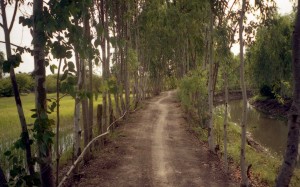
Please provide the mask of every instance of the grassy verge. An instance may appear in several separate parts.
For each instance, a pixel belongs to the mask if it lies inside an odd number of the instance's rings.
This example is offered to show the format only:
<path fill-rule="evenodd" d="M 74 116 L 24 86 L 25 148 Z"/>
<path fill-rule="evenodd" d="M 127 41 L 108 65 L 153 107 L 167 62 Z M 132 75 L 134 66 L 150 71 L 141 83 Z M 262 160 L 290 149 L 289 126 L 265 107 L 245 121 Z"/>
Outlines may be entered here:
<path fill-rule="evenodd" d="M 18 137 L 21 131 L 21 128 L 14 99 L 13 97 L 8 97 L 6 98 L 0 98 L 0 140 L 6 140 Z M 60 105 L 61 126 L 62 130 L 72 128 L 73 117 L 74 109 L 74 99 L 70 96 L 66 96 L 61 100 Z M 35 108 L 34 99 L 34 94 L 29 94 L 21 97 L 22 102 L 26 120 L 28 124 L 32 124 L 34 120 L 30 117 L 33 113 L 29 110 Z M 97 104 L 103 103 L 101 95 L 97 100 L 94 101 L 94 110 L 96 111 Z M 49 118 L 56 119 L 56 114 L 55 112 L 51 114 L 50 113 Z M 54 98 L 56 94 L 48 94 L 48 98 Z"/>
<path fill-rule="evenodd" d="M 252 174 L 251 178 L 254 177 L 262 183 L 268 186 L 275 186 L 275 179 L 279 171 L 283 159 L 279 157 L 268 152 L 261 152 L 252 147 L 248 145 L 246 147 L 246 158 L 248 165 L 252 164 L 251 170 Z M 228 128 L 228 151 L 229 159 L 232 160 L 234 165 L 238 167 L 240 161 L 241 131 L 240 127 L 234 123 L 229 123 Z M 223 118 L 215 115 L 215 125 L 214 129 L 217 141 L 219 135 L 219 142 L 221 151 L 223 152 L 223 138 L 222 140 L 223 134 Z M 299 186 L 300 182 L 300 168 L 297 168 L 294 173 L 292 180 L 290 184 L 291 187 L 295 187 Z M 207 134 L 206 130 L 196 126 L 195 130 L 199 135 L 201 140 L 207 141 Z"/>
<path fill-rule="evenodd" d="M 9 168 L 9 164 L 5 159 L 3 153 L 11 147 L 15 140 L 19 137 L 21 132 L 21 128 L 14 99 L 13 97 L 2 97 L 0 100 L 0 160 L 1 166 L 5 169 Z M 65 96 L 60 102 L 60 118 L 61 122 L 60 131 L 60 152 L 62 153 L 61 164 L 64 164 L 68 159 L 72 158 L 72 151 L 73 139 L 72 135 L 73 131 L 74 104 L 74 99 L 70 96 Z M 27 124 L 31 124 L 35 121 L 31 116 L 33 113 L 29 110 L 35 108 L 35 98 L 34 94 L 22 95 L 21 98 Z M 95 125 L 97 120 L 96 117 L 97 104 L 102 104 L 102 95 L 99 95 L 97 100 L 94 100 L 94 127 L 96 131 Z M 54 112 L 48 116 L 50 119 L 54 119 L 56 122 L 56 112 Z M 47 97 L 50 98 L 55 98 L 57 94 L 48 94 Z M 19 151 L 14 154 L 24 157 L 24 154 Z M 114 100 L 112 97 L 112 103 L 114 107 Z M 27 127 L 32 129 L 32 124 Z M 53 125 L 53 129 L 55 128 Z"/>

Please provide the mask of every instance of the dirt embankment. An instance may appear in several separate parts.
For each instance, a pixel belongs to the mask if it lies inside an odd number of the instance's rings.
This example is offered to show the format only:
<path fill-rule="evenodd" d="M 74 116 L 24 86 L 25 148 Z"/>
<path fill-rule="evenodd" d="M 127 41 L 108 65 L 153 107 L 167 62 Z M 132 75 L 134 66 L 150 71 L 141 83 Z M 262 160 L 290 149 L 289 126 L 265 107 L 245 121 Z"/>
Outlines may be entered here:
<path fill-rule="evenodd" d="M 238 100 L 242 99 L 242 92 L 238 90 L 231 90 L 233 91 L 229 91 L 229 97 L 228 95 L 229 101 L 232 100 Z M 225 95 L 223 91 L 222 93 L 219 93 L 215 94 L 214 99 L 214 104 L 216 105 L 223 104 L 224 102 Z M 248 98 L 253 96 L 253 92 L 249 90 L 248 92 L 247 90 L 247 96 Z"/>
<path fill-rule="evenodd" d="M 183 116 L 184 115 L 176 98 L 176 92 L 165 92 L 149 101 L 144 108 L 131 115 L 126 122 L 121 125 L 114 134 L 119 136 L 113 140 L 99 153 L 95 157 L 82 171 L 83 177 L 78 186 L 147 186 L 163 187 L 167 186 L 198 187 L 215 187 L 240 186 L 230 179 L 222 170 L 222 166 L 217 156 L 209 152 L 206 146 L 197 139 L 190 131 L 187 123 Z"/>
<path fill-rule="evenodd" d="M 271 117 L 283 119 L 287 119 L 288 112 L 292 103 L 292 99 L 288 99 L 284 100 L 284 104 L 279 103 L 276 99 L 256 100 L 251 99 L 252 95 L 253 97 L 254 95 L 252 91 L 247 91 L 248 101 L 249 99 L 250 104 L 258 110 L 264 113 L 265 113 Z M 229 100 L 237 100 L 242 99 L 242 92 L 240 91 L 230 91 L 229 94 Z M 224 93 L 219 93 L 215 95 L 214 100 L 214 104 L 216 105 L 223 104 L 224 102 Z"/>
<path fill-rule="evenodd" d="M 271 116 L 275 118 L 287 119 L 287 116 L 292 103 L 292 101 L 291 99 L 287 100 L 284 101 L 284 104 L 279 103 L 276 99 L 267 99 L 265 100 L 250 100 L 251 105 L 255 107 L 258 110 Z"/>

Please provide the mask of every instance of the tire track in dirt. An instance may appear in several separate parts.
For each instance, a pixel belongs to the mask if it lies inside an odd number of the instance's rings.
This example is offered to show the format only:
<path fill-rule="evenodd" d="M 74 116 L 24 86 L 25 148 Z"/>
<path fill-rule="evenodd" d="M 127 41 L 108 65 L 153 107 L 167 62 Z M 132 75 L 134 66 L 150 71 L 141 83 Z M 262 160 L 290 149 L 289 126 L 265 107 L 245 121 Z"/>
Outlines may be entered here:
<path fill-rule="evenodd" d="M 120 136 L 114 140 L 99 153 L 83 170 L 84 176 L 78 186 L 111 186 L 115 187 L 126 186 L 142 186 L 165 187 L 170 186 L 191 187 L 195 186 L 212 187 L 240 186 L 227 179 L 229 178 L 221 171 L 221 166 L 216 156 L 210 154 L 206 147 L 195 138 L 188 130 L 188 126 L 183 117 L 183 113 L 177 100 L 175 90 L 163 93 L 159 96 L 148 101 L 145 108 L 136 112 L 129 117 L 125 124 L 121 124 L 117 132 Z"/>

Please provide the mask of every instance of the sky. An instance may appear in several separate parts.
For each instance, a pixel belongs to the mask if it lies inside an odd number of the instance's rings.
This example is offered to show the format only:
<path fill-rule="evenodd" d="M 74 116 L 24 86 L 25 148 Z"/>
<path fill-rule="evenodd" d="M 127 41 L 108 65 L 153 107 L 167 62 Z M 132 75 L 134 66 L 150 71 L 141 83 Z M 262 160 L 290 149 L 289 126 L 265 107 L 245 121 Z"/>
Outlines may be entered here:
<path fill-rule="evenodd" d="M 31 11 L 29 7 L 22 7 L 18 13 L 16 17 L 15 23 L 11 33 L 11 43 L 21 46 L 32 47 L 31 44 L 32 37 L 28 28 L 23 26 L 19 24 L 18 17 L 23 15 L 21 14 L 30 15 Z M 20 66 L 14 70 L 18 73 L 19 72 L 32 72 L 33 70 L 33 57 L 29 54 L 27 53 L 22 55 L 23 64 L 22 62 Z M 276 0 L 278 6 L 278 10 L 280 14 L 287 14 L 291 12 L 292 10 L 292 3 L 288 0 Z M 10 24 L 11 19 L 14 7 L 8 6 L 7 9 L 7 13 L 8 23 Z M 239 46 L 238 44 L 234 44 L 231 50 L 234 54 L 238 54 L 239 52 Z M 4 41 L 4 35 L 3 31 L 0 26 L 0 41 Z M 5 51 L 5 45 L 2 43 L 0 43 L 0 51 L 6 52 Z M 50 70 L 48 66 L 47 70 L 47 74 L 50 74 Z M 51 63 L 57 63 L 56 61 L 52 61 Z M 1 16 L 0 22 L 2 23 L 2 18 Z"/>

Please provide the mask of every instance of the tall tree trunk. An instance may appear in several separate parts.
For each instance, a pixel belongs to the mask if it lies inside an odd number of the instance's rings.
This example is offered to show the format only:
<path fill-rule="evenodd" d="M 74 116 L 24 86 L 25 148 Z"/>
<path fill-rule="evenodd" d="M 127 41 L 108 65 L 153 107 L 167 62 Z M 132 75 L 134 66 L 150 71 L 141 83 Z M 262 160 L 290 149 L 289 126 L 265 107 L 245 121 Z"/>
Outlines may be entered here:
<path fill-rule="evenodd" d="M 242 4 L 242 8 L 240 13 L 239 28 L 240 51 L 240 83 L 242 92 L 243 100 L 243 106 L 242 117 L 241 126 L 242 130 L 241 139 L 241 148 L 240 157 L 241 173 L 242 177 L 241 186 L 249 186 L 249 183 L 247 175 L 246 166 L 246 153 L 245 149 L 246 141 L 246 132 L 247 128 L 246 124 L 247 116 L 247 100 L 246 87 L 244 77 L 244 54 L 243 47 L 244 49 L 243 32 L 243 23 L 245 11 L 245 5 L 246 1 L 244 0 L 243 0 Z"/>
<path fill-rule="evenodd" d="M 214 68 L 213 73 L 213 95 L 215 95 L 216 86 L 218 75 L 219 67 L 219 63 L 217 60 L 215 64 L 214 62 L 214 65 L 213 70 Z"/>
<path fill-rule="evenodd" d="M 107 77 L 106 72 L 107 72 L 106 68 L 107 64 L 106 51 L 106 41 L 105 36 L 103 31 L 101 38 L 102 59 L 102 81 L 103 85 L 106 85 L 107 81 Z M 106 129 L 108 121 L 107 104 L 107 90 L 105 87 L 102 91 L 102 97 L 103 109 L 103 113 L 102 118 L 103 116 L 103 125 L 105 129 Z M 105 3 L 108 3 L 104 0 L 101 0 L 100 5 L 100 14 L 99 18 L 101 23 L 102 23 L 103 28 L 105 28 L 105 11 L 106 13 Z"/>
<path fill-rule="evenodd" d="M 124 58 L 124 51 L 121 47 L 120 49 L 120 75 L 122 84 L 122 88 L 120 93 L 120 97 L 122 112 L 124 114 L 126 110 L 126 104 L 124 100 L 124 90 L 126 86 L 125 87 L 125 82 L 124 67 L 125 62 L 123 61 L 125 61 Z"/>
<path fill-rule="evenodd" d="M 37 110 L 38 118 L 38 127 L 36 132 L 38 136 L 42 136 L 51 131 L 51 125 L 44 121 L 47 117 L 46 90 L 45 85 L 46 76 L 45 55 L 44 51 L 45 49 L 45 41 L 41 39 L 45 37 L 44 28 L 40 25 L 44 25 L 40 23 L 43 19 L 43 0 L 34 0 L 33 5 L 33 18 L 34 22 L 33 31 L 34 58 L 35 90 L 35 95 L 36 99 L 35 101 Z M 42 186 L 47 186 L 51 187 L 54 186 L 52 163 L 51 148 L 51 143 L 49 140 L 45 142 L 45 140 L 38 139 L 37 141 L 39 152 L 39 156 L 42 161 L 40 164 Z"/>
<path fill-rule="evenodd" d="M 228 167 L 227 150 L 227 133 L 228 117 L 228 101 L 229 103 L 228 94 L 228 76 L 227 72 L 225 72 L 224 75 L 224 81 L 225 97 L 225 103 L 224 120 L 224 125 L 223 123 L 224 131 L 223 139 L 224 145 L 224 160 L 225 168 L 225 172 L 228 173 Z M 224 70 L 226 71 L 226 69 Z"/>
<path fill-rule="evenodd" d="M 34 176 L 34 168 L 32 160 L 31 150 L 28 131 L 25 117 L 18 87 L 16 79 L 15 72 L 13 66 L 11 66 L 10 69 L 10 77 L 13 89 L 15 101 L 20 122 L 22 130 L 22 132 L 25 144 L 26 156 L 26 160 L 29 172 L 32 177 Z M 10 27 L 8 27 L 7 19 L 6 14 L 6 8 L 3 0 L 0 1 L 0 2 L 2 17 L 2 22 L 4 33 L 7 58 L 8 59 L 12 56 L 11 49 L 10 33 L 12 28 L 13 20 Z M 15 5 L 17 8 L 19 0 L 17 0 Z M 14 14 L 13 17 L 15 16 Z"/>
<path fill-rule="evenodd" d="M 129 110 L 130 104 L 130 84 L 129 71 L 128 67 L 129 63 L 128 55 L 128 51 L 131 46 L 131 36 L 130 27 L 131 25 L 130 18 L 127 18 L 126 25 L 125 24 L 126 29 L 125 36 L 127 40 L 126 43 L 125 49 L 126 59 L 124 65 L 124 72 L 125 90 L 125 100 L 126 110 Z M 130 10 L 130 4 L 129 2 L 128 7 L 126 7 L 126 11 L 129 12 Z"/>
<path fill-rule="evenodd" d="M 60 59 L 59 63 L 57 76 L 56 83 L 56 105 L 57 103 L 56 110 L 57 108 L 56 113 L 57 120 L 56 122 L 57 126 L 56 124 L 56 178 L 55 185 L 58 186 L 59 168 L 60 153 L 59 152 L 59 140 L 60 122 L 60 72 L 62 59 Z"/>
<path fill-rule="evenodd" d="M 93 136 L 93 119 L 94 115 L 93 106 L 93 68 L 92 57 L 87 53 L 86 57 L 88 62 L 89 71 L 88 76 L 89 80 L 88 89 L 87 87 L 89 94 L 90 92 L 90 96 L 88 99 L 88 127 L 87 125 L 88 131 L 88 141 L 91 141 Z M 87 41 L 87 45 L 91 46 L 90 45 L 91 40 L 90 27 L 90 22 L 89 24 L 90 16 L 89 10 L 90 9 L 86 8 L 86 13 L 84 17 L 84 34 Z"/>
<path fill-rule="evenodd" d="M 85 145 L 86 147 L 89 142 L 89 126 L 88 121 L 89 123 L 88 106 L 88 101 L 87 97 L 85 97 L 81 100 L 82 106 L 82 120 L 84 132 L 83 134 L 84 138 L 84 147 Z M 85 60 L 82 59 L 83 66 L 82 75 L 83 89 L 85 93 L 87 93 L 87 89 L 86 78 Z M 84 161 L 85 163 L 88 162 L 90 156 L 88 150 L 84 157 Z"/>
<path fill-rule="evenodd" d="M 292 64 L 294 84 L 293 98 L 293 102 L 289 112 L 288 120 L 289 130 L 288 135 L 287 146 L 284 158 L 281 169 L 277 177 L 276 182 L 276 187 L 289 186 L 290 181 L 292 177 L 297 161 L 297 156 L 299 153 L 299 149 L 300 123 L 300 77 L 300 21 L 300 0 L 298 0 L 298 5 L 296 18 L 295 25 L 292 42 L 293 42 L 292 49 L 292 59 L 293 63 Z"/>
<path fill-rule="evenodd" d="M 214 136 L 213 129 L 213 33 L 213 21 L 214 21 L 212 8 L 211 6 L 210 25 L 210 37 L 209 46 L 210 44 L 209 51 L 209 75 L 208 92 L 209 100 L 208 98 L 209 108 L 209 116 L 208 133 L 208 139 L 209 149 L 213 152 L 215 152 Z"/>
<path fill-rule="evenodd" d="M 108 33 L 106 37 L 107 58 L 106 61 L 106 72 L 107 82 L 109 82 L 110 78 L 110 69 L 110 39 L 109 32 L 110 34 L 109 25 L 109 15 L 108 8 L 109 10 L 108 2 L 106 2 L 105 21 L 105 27 L 106 33 Z M 107 93 L 108 99 L 108 108 L 109 116 L 113 116 L 113 110 L 111 96 L 111 95 L 109 88 Z M 111 122 L 113 121 L 109 120 L 109 124 L 113 123 Z"/>
<path fill-rule="evenodd" d="M 103 113 L 102 109 L 102 105 L 100 105 L 102 104 L 98 105 L 97 110 L 97 128 L 98 132 L 97 130 L 98 135 L 102 134 L 103 132 L 102 117 L 102 113 Z"/>
<path fill-rule="evenodd" d="M 77 157 L 81 154 L 81 148 L 80 143 L 81 139 L 81 135 L 80 118 L 81 118 L 80 113 L 80 108 L 81 98 L 79 94 L 82 90 L 83 83 L 82 76 L 82 71 L 84 71 L 83 63 L 81 62 L 80 61 L 78 53 L 76 47 L 75 48 L 75 52 L 76 70 L 77 68 L 76 76 L 78 77 L 77 84 L 75 100 L 74 112 L 74 116 L 73 127 L 74 127 L 73 132 L 73 145 L 74 151 L 73 155 L 76 161 Z M 76 175 L 78 172 L 78 167 L 77 167 L 74 172 Z"/>
<path fill-rule="evenodd" d="M 114 95 L 115 102 L 115 106 L 117 114 L 118 117 L 119 115 L 119 118 L 122 114 L 119 103 L 119 96 L 118 95 L 120 94 L 116 93 Z"/>

